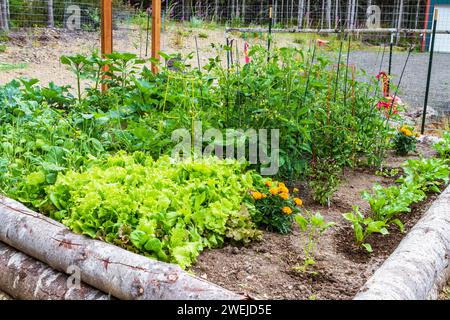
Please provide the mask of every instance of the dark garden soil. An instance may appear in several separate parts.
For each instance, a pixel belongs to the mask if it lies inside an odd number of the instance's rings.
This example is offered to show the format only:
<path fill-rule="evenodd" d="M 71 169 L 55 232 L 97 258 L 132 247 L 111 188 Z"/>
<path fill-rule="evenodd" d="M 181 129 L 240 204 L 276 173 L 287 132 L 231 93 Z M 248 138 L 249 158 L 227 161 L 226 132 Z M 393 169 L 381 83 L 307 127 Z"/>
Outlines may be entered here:
<path fill-rule="evenodd" d="M 365 190 L 370 190 L 376 182 L 386 186 L 394 183 L 395 177 L 389 178 L 376 175 L 373 169 L 346 170 L 341 187 L 334 197 L 330 208 L 315 205 L 307 191 L 300 186 L 305 207 L 314 212 L 319 211 L 326 219 L 336 222 L 336 226 L 328 231 L 320 240 L 317 249 L 315 275 L 293 270 L 297 266 L 302 265 L 303 256 L 302 247 L 306 239 L 296 226 L 293 233 L 287 236 L 265 232 L 263 241 L 239 248 L 230 245 L 220 249 L 208 250 L 202 253 L 192 270 L 196 275 L 236 292 L 260 299 L 351 299 L 374 272 L 395 249 L 406 234 L 416 223 L 436 198 L 436 195 L 430 196 L 426 202 L 415 206 L 411 213 L 402 216 L 406 232 L 402 233 L 395 228 L 391 228 L 389 236 L 375 236 L 368 239 L 375 252 L 369 254 L 353 246 L 353 232 L 349 224 L 342 218 L 342 214 L 351 211 L 353 205 L 359 205 L 364 211 L 368 211 L 368 204 L 360 198 L 360 193 Z M 419 157 L 417 155 L 400 158 L 390 154 L 385 163 L 386 167 L 392 168 L 399 167 L 406 159 Z M 434 153 L 428 146 L 420 145 L 417 153 L 429 157 Z"/>

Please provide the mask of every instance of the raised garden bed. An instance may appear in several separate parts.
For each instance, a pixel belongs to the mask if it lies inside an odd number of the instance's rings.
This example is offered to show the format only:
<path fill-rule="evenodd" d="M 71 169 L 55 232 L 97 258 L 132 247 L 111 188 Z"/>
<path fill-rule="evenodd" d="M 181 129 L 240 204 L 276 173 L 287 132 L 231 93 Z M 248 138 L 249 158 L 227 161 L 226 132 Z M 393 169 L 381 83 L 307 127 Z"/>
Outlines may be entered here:
<path fill-rule="evenodd" d="M 1 194 L 25 204 L 28 209 L 13 201 L 12 207 L 0 208 L 0 240 L 23 253 L 24 269 L 45 270 L 62 280 L 73 263 L 84 272 L 87 285 L 121 299 L 211 298 L 332 299 L 351 299 L 386 259 L 449 181 L 450 132 L 435 154 L 431 145 L 421 144 L 411 122 L 402 117 L 403 106 L 395 97 L 387 94 L 387 75 L 382 73 L 384 97 L 376 80 L 359 83 L 355 70 L 346 65 L 345 73 L 337 73 L 329 56 L 290 48 L 276 49 L 268 64 L 266 48 L 258 47 L 252 53 L 252 62 L 242 67 L 237 62 L 225 70 L 218 59 L 210 61 L 205 73 L 174 62 L 176 68 L 163 68 L 157 75 L 142 67 L 144 61 L 131 54 L 112 53 L 105 58 L 76 56 L 62 58 L 61 62 L 73 70 L 77 80 L 76 97 L 68 87 L 40 87 L 35 80 L 20 79 L 0 88 L 0 101 L 5 105 L 0 110 L 0 190 Z M 259 162 L 249 164 L 223 157 L 224 146 L 237 149 L 248 144 L 250 156 L 257 156 Z M 81 78 L 92 79 L 92 87 L 81 91 Z M 8 265 L 15 253 L 5 248 L 5 255 L 11 255 L 2 266 Z M 105 64 L 110 65 L 113 74 L 101 74 Z M 14 276 L 2 277 L 3 283 L 15 283 Z M 260 147 L 251 149 L 255 132 Z M 109 86 L 107 94 L 100 91 L 101 83 Z M 66 297 L 66 291 L 60 294 L 57 287 L 53 296 Z M 214 143 L 204 138 L 214 131 Z M 170 138 L 174 135 L 182 138 L 185 144 Z M 263 133 L 271 130 L 271 143 Z M 166 55 L 166 60 L 177 61 L 177 57 Z M 39 276 L 27 279 L 39 284 Z M 208 150 L 220 148 L 212 157 Z M 280 159 L 271 159 L 276 150 Z M 229 133 L 237 138 L 228 142 Z M 20 297 L 38 297 L 31 293 Z M 184 271 L 192 270 L 198 278 Z"/>
<path fill-rule="evenodd" d="M 261 299 L 352 299 L 362 286 L 390 255 L 409 231 L 423 215 L 437 197 L 437 195 L 430 196 L 426 201 L 414 206 L 412 212 L 401 216 L 405 226 L 405 233 L 401 233 L 396 227 L 390 228 L 390 236 L 373 235 L 369 240 L 373 247 L 374 252 L 370 254 L 354 246 L 353 232 L 348 223 L 343 219 L 342 214 L 351 211 L 354 204 L 359 205 L 365 210 L 369 210 L 368 204 L 361 199 L 360 192 L 371 189 L 375 182 L 387 187 L 395 182 L 395 177 L 391 178 L 375 175 L 375 170 L 348 169 L 344 173 L 344 181 L 334 197 L 330 208 L 315 205 L 308 193 L 302 194 L 305 205 L 308 209 L 321 212 L 327 219 L 337 223 L 336 227 L 324 235 L 319 244 L 317 252 L 317 275 L 306 274 L 292 269 L 302 264 L 303 254 L 302 245 L 305 241 L 305 235 L 297 227 L 292 234 L 286 235 L 264 232 L 263 241 L 239 248 L 228 246 L 222 249 L 210 250 L 202 254 L 193 269 L 195 274 L 236 292 L 245 293 Z M 399 157 L 391 154 L 384 165 L 389 168 L 397 168 L 404 161 L 418 156 Z M 421 144 L 418 148 L 420 155 L 431 156 L 436 154 L 427 144 Z"/>

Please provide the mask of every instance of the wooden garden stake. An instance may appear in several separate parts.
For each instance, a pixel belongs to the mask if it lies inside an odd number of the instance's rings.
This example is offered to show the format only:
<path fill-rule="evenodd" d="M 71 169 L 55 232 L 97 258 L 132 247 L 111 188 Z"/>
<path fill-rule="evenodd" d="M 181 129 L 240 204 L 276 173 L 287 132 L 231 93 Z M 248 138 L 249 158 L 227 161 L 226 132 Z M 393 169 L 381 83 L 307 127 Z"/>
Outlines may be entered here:
<path fill-rule="evenodd" d="M 195 44 L 197 56 L 198 69 L 201 73 L 201 65 L 199 51 L 198 41 L 197 36 L 194 37 L 195 40 Z"/>
<path fill-rule="evenodd" d="M 326 100 L 327 112 L 327 126 L 329 126 L 330 122 L 330 111 L 331 109 L 330 102 L 332 86 L 331 84 L 332 82 L 332 75 L 334 72 L 334 66 L 328 76 L 328 92 Z"/>
<path fill-rule="evenodd" d="M 352 113 L 353 117 L 355 116 L 356 112 L 355 107 L 356 109 L 356 98 L 355 93 L 356 75 L 356 67 L 354 64 L 352 67 L 352 98 L 353 102 L 352 109 Z"/>
<path fill-rule="evenodd" d="M 345 35 L 342 33 L 340 37 L 340 46 L 338 60 L 336 76 L 334 92 L 334 96 L 333 101 L 336 102 L 337 92 L 338 85 L 339 83 L 340 67 L 341 63 L 343 46 L 343 36 L 345 39 Z"/>
<path fill-rule="evenodd" d="M 344 106 L 346 106 L 347 102 L 347 95 L 348 77 L 348 72 L 350 55 L 351 45 L 351 36 L 352 35 L 348 34 L 348 44 L 346 62 L 345 79 L 344 84 L 345 88 L 344 89 Z"/>
<path fill-rule="evenodd" d="M 101 0 L 101 49 L 102 57 L 104 58 L 106 54 L 111 54 L 113 50 L 113 43 L 112 20 L 112 0 Z M 105 65 L 103 68 L 103 74 L 109 71 L 109 66 Z M 102 91 L 107 90 L 107 85 L 104 83 L 102 83 Z M 103 79 L 105 76 L 103 75 Z"/>
<path fill-rule="evenodd" d="M 389 49 L 390 48 L 389 58 L 388 73 L 389 78 L 388 87 L 387 95 L 389 96 L 390 94 L 390 79 L 392 71 L 392 67 L 393 53 L 394 35 L 392 32 L 391 36 L 390 43 Z"/>
<path fill-rule="evenodd" d="M 147 8 L 147 17 L 146 34 L 146 44 L 145 57 L 149 56 L 148 55 L 149 40 L 150 26 L 151 15 L 150 14 L 150 8 L 151 7 Z"/>
<path fill-rule="evenodd" d="M 271 6 L 269 9 L 269 30 L 267 42 L 268 60 L 269 62 L 270 57 L 271 39 L 272 35 L 273 17 L 273 9 Z"/>
<path fill-rule="evenodd" d="M 155 62 L 160 60 L 160 45 L 161 23 L 161 0 L 152 0 L 152 58 Z M 158 68 L 156 64 L 152 62 L 152 73 L 158 73 Z"/>

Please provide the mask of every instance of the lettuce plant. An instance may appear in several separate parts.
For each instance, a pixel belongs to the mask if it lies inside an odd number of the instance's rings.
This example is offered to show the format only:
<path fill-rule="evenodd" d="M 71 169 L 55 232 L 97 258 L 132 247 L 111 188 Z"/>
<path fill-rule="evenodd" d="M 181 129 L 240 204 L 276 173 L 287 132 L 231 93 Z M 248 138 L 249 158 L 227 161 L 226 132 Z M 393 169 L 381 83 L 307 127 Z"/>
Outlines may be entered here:
<path fill-rule="evenodd" d="M 191 265 L 203 249 L 220 247 L 226 240 L 245 244 L 254 239 L 259 239 L 261 235 L 252 221 L 254 209 L 249 192 L 253 187 L 253 173 L 244 171 L 244 166 L 236 161 L 211 158 L 206 160 L 175 162 L 167 157 L 155 161 L 141 153 L 130 155 L 120 153 L 92 166 L 83 172 L 69 171 L 58 176 L 56 183 L 47 189 L 48 196 L 55 209 L 50 212 L 52 217 L 62 222 L 76 232 L 104 240 L 164 261 L 174 262 L 185 268 Z"/>

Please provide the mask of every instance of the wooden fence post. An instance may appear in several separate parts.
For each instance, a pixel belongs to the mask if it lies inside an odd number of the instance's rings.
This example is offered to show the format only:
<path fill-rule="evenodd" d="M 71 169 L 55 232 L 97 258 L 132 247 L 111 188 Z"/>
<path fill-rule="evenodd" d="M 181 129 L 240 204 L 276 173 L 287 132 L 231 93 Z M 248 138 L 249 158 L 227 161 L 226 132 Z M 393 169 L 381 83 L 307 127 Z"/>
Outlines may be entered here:
<path fill-rule="evenodd" d="M 106 54 L 111 54 L 113 50 L 113 43 L 112 20 L 112 0 L 101 0 L 101 48 L 102 58 Z M 108 90 L 106 84 L 102 84 L 102 91 Z M 103 69 L 103 72 L 107 72 L 110 68 L 106 65 Z"/>
<path fill-rule="evenodd" d="M 160 51 L 160 45 L 161 23 L 161 0 L 152 0 L 152 59 L 155 59 L 159 61 L 160 57 L 159 53 Z M 158 73 L 158 68 L 156 64 L 152 63 L 152 73 Z"/>

